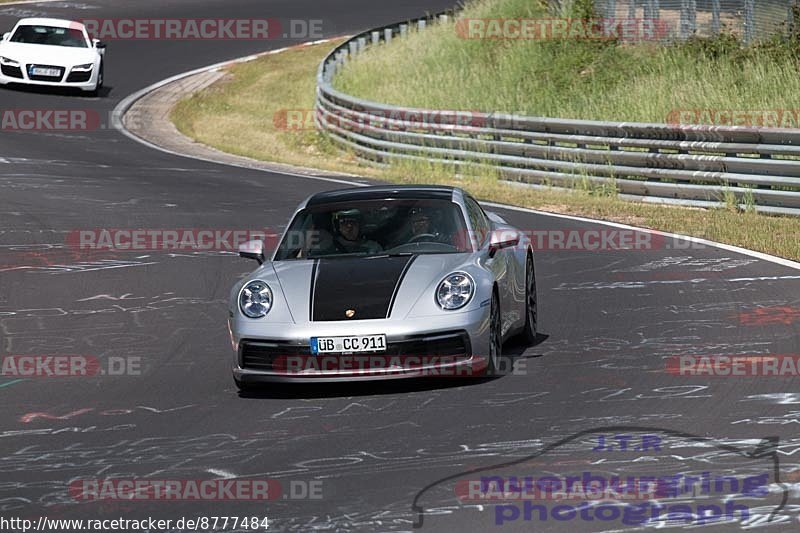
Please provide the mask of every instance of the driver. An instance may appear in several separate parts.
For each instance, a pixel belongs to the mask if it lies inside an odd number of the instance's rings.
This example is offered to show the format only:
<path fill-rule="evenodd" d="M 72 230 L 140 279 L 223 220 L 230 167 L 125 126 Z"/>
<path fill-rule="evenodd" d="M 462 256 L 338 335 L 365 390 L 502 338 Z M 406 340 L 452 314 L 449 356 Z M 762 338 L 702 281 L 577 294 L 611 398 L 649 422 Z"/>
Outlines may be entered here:
<path fill-rule="evenodd" d="M 422 208 L 413 208 L 410 213 L 410 222 L 412 233 L 412 238 L 424 234 L 431 234 L 430 227 L 430 218 L 426 211 Z"/>
<path fill-rule="evenodd" d="M 411 234 L 408 240 L 409 243 L 420 242 L 435 242 L 439 240 L 439 234 L 432 229 L 431 217 L 430 213 L 424 208 L 420 207 L 414 207 L 409 212 L 409 223 Z"/>
<path fill-rule="evenodd" d="M 374 253 L 379 252 L 383 249 L 377 242 L 367 239 L 361 234 L 361 225 L 362 219 L 361 212 L 357 209 L 351 209 L 334 213 L 333 218 L 333 227 L 336 234 L 334 241 L 336 248 L 345 253 Z"/>

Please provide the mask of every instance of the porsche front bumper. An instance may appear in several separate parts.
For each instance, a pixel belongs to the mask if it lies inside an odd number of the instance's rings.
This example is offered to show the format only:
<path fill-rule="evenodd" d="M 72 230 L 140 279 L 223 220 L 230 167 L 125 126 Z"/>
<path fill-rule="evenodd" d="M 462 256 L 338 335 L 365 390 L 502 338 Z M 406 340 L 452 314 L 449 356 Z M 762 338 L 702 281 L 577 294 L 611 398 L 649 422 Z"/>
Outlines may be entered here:
<path fill-rule="evenodd" d="M 374 320 L 322 322 L 311 322 L 304 324 L 274 324 L 260 320 L 232 319 L 229 324 L 234 350 L 233 374 L 236 380 L 246 384 L 264 382 L 327 382 L 432 377 L 473 377 L 481 375 L 488 361 L 485 356 L 489 353 L 489 306 L 472 311 L 402 320 Z M 312 355 L 310 351 L 310 337 L 375 335 L 385 333 L 388 346 L 386 352 L 372 353 Z"/>

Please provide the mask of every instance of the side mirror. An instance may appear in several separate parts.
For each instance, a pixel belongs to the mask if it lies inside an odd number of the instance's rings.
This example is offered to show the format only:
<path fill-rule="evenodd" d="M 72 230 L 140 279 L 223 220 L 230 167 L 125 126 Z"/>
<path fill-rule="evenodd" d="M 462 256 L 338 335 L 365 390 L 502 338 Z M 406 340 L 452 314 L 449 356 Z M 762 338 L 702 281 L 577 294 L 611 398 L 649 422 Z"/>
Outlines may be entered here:
<path fill-rule="evenodd" d="M 500 229 L 492 232 L 489 248 L 489 257 L 493 257 L 499 250 L 516 246 L 520 243 L 520 236 L 519 232 L 513 229 Z"/>
<path fill-rule="evenodd" d="M 253 259 L 257 261 L 261 264 L 265 263 L 264 250 L 264 242 L 261 240 L 251 240 L 239 246 L 239 256 L 243 258 Z"/>
<path fill-rule="evenodd" d="M 7 41 L 9 40 L 11 36 L 11 32 L 7 32 L 3 34 L 2 41 Z"/>
<path fill-rule="evenodd" d="M 93 44 L 95 48 L 100 49 L 106 49 L 107 45 L 103 42 L 98 39 L 92 39 Z"/>
<path fill-rule="evenodd" d="M 507 224 L 507 222 L 498 214 L 494 212 L 490 211 L 485 212 L 488 218 L 493 222 L 500 224 Z"/>

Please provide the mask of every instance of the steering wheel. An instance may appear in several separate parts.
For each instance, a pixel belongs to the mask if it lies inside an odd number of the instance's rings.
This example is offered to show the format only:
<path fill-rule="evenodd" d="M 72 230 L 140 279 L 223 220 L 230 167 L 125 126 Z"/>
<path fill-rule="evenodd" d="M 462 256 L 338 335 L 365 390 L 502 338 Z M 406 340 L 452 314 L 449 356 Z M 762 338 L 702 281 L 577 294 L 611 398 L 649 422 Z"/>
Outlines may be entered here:
<path fill-rule="evenodd" d="M 431 239 L 435 241 L 437 239 L 437 235 L 429 233 L 424 233 L 414 236 L 409 239 L 408 243 L 414 243 L 423 239 Z"/>

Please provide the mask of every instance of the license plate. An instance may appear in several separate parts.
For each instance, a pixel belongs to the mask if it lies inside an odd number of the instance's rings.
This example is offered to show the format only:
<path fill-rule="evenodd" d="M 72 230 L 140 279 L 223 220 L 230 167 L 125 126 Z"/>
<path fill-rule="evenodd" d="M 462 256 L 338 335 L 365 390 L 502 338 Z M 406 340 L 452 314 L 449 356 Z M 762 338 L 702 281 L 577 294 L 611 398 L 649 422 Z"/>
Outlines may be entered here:
<path fill-rule="evenodd" d="M 61 71 L 59 69 L 47 68 L 33 67 L 31 73 L 34 75 L 52 77 L 57 77 L 61 75 Z"/>
<path fill-rule="evenodd" d="M 346 353 L 369 352 L 379 352 L 386 351 L 386 336 L 382 334 L 377 335 L 348 336 L 326 337 L 312 337 L 310 342 L 311 348 L 311 353 L 315 355 L 322 353 Z"/>

